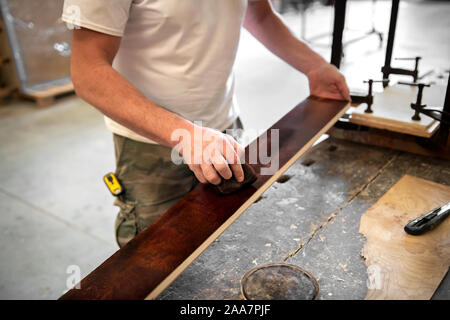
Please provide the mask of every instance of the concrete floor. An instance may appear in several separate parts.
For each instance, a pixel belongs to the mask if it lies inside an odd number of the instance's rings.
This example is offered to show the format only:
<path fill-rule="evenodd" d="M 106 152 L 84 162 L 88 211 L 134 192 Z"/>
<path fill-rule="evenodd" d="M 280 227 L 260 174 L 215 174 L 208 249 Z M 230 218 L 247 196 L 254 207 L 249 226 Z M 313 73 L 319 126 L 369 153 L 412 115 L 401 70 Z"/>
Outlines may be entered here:
<path fill-rule="evenodd" d="M 0 211 L 3 218 L 0 226 L 0 299 L 56 299 L 66 290 L 67 268 L 72 265 L 80 266 L 82 278 L 118 249 L 113 238 L 114 221 L 117 209 L 111 205 L 113 200 L 102 181 L 102 175 L 114 169 L 113 147 L 111 134 L 105 129 L 101 114 L 75 96 L 61 100 L 50 108 L 38 109 L 30 102 L 13 102 L 0 109 Z M 242 37 L 235 70 L 237 82 L 236 94 L 241 108 L 243 122 L 247 128 L 266 129 L 308 95 L 308 86 L 306 78 L 269 53 L 244 30 Z M 413 2 L 401 4 L 395 56 L 409 56 L 418 54 L 426 57 L 422 64 L 425 68 L 432 67 L 448 68 L 447 59 L 450 55 L 449 22 L 446 18 L 450 15 L 450 5 L 444 3 L 426 4 Z M 352 87 L 361 86 L 361 82 L 371 74 L 376 78 L 380 77 L 379 69 L 384 56 L 384 50 L 379 51 L 376 37 L 369 37 L 361 42 L 347 47 L 343 70 Z M 350 1 L 348 11 L 352 18 L 347 24 L 348 28 L 370 29 L 370 1 Z M 317 8 L 310 12 L 308 19 L 307 36 L 331 31 L 332 13 L 329 8 Z M 378 2 L 375 21 L 381 31 L 387 31 L 390 6 L 388 2 Z M 285 18 L 295 33 L 300 34 L 300 17 L 292 11 L 285 14 Z M 317 50 L 328 60 L 330 55 L 330 50 L 316 45 Z"/>

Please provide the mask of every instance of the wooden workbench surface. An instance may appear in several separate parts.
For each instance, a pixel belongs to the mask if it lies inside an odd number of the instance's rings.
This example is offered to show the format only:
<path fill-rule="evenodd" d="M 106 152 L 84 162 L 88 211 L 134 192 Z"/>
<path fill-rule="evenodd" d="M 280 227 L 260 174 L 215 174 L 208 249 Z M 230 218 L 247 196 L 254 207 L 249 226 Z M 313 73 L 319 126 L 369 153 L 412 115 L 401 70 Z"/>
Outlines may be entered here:
<path fill-rule="evenodd" d="M 450 166 L 448 162 L 401 152 L 333 139 L 324 142 L 295 163 L 286 173 L 290 179 L 283 183 L 276 183 L 264 194 L 262 199 L 253 205 L 160 295 L 158 299 L 242 299 L 240 292 L 240 279 L 252 267 L 266 263 L 283 261 L 301 266 L 311 272 L 318 280 L 320 286 L 319 299 L 364 299 L 367 292 L 367 271 L 360 253 L 364 245 L 364 237 L 358 232 L 361 216 L 405 174 L 422 178 L 450 186 Z M 448 275 L 433 297 L 450 299 L 450 280 Z"/>

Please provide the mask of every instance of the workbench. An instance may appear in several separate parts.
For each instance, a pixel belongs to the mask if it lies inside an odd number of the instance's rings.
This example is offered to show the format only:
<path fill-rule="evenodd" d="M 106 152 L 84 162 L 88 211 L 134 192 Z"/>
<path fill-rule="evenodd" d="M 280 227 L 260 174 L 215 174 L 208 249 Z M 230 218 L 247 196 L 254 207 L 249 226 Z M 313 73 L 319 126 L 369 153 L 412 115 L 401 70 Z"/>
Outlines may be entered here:
<path fill-rule="evenodd" d="M 242 299 L 240 280 L 245 273 L 255 266 L 271 262 L 284 262 L 300 266 L 310 272 L 317 278 L 320 288 L 318 299 L 364 299 L 367 292 L 367 270 L 360 254 L 365 242 L 364 237 L 358 232 L 362 215 L 405 174 L 429 180 L 450 186 L 450 165 L 448 161 L 331 138 L 317 145 L 296 162 L 279 181 L 271 187 L 197 259 L 160 295 L 158 299 Z M 450 299 L 450 277 L 447 273 L 432 299 Z"/>

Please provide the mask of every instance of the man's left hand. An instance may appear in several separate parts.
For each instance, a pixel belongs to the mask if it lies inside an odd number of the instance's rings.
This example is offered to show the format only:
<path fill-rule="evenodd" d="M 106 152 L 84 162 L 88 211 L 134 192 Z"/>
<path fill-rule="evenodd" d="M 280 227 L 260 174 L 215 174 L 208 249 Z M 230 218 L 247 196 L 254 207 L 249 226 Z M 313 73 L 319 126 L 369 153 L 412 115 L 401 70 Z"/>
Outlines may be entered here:
<path fill-rule="evenodd" d="M 307 75 L 309 82 L 310 90 L 310 94 L 317 97 L 333 99 L 338 100 L 344 100 L 351 101 L 349 90 L 344 77 L 339 71 L 336 67 L 328 63 L 325 63 L 310 71 Z"/>

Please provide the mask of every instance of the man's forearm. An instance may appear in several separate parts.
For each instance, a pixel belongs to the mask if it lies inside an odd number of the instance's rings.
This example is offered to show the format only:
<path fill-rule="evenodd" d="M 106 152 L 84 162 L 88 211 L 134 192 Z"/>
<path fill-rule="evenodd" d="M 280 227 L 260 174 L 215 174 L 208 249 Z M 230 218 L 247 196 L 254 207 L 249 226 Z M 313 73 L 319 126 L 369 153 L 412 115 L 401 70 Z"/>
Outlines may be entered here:
<path fill-rule="evenodd" d="M 77 68 L 72 68 L 72 79 L 74 83 L 77 94 L 94 106 L 107 116 L 115 121 L 141 135 L 163 145 L 170 146 L 174 146 L 178 141 L 171 141 L 171 135 L 174 130 L 178 128 L 182 128 L 191 131 L 193 128 L 193 124 L 179 116 L 157 105 L 150 101 L 131 84 L 109 65 L 106 63 L 93 66 L 88 66 L 78 65 Z"/>
<path fill-rule="evenodd" d="M 268 5 L 261 4 L 255 1 L 253 5 L 250 1 L 248 6 L 264 6 L 264 8 L 257 10 L 249 10 L 244 24 L 245 28 L 268 49 L 283 60 L 298 70 L 306 74 L 312 70 L 327 62 L 295 36 L 289 29 L 278 14 L 272 11 Z"/>

